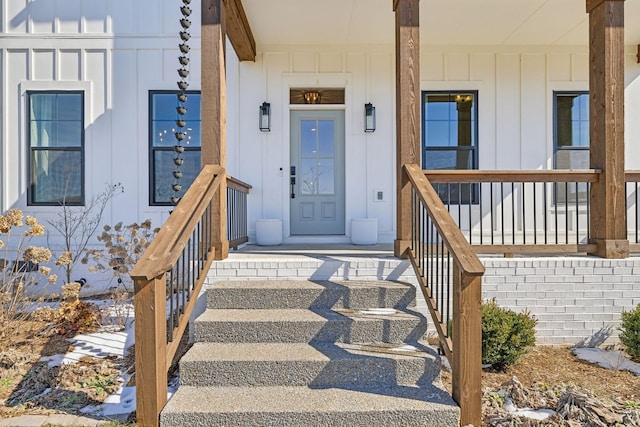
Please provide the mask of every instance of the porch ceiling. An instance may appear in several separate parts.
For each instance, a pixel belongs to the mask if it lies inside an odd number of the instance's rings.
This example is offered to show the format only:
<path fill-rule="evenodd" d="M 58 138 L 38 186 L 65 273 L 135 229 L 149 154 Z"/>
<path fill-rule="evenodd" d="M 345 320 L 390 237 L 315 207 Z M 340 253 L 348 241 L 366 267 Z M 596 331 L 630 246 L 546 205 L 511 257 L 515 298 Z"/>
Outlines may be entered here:
<path fill-rule="evenodd" d="M 421 44 L 430 45 L 586 45 L 588 41 L 588 17 L 584 0 L 420 0 L 421 26 Z M 328 45 L 361 44 L 392 44 L 394 40 L 394 17 L 391 0 L 242 0 L 255 38 L 258 45 L 298 44 L 324 44 Z M 625 43 L 631 45 L 640 44 L 640 1 L 630 0 L 625 2 Z"/>

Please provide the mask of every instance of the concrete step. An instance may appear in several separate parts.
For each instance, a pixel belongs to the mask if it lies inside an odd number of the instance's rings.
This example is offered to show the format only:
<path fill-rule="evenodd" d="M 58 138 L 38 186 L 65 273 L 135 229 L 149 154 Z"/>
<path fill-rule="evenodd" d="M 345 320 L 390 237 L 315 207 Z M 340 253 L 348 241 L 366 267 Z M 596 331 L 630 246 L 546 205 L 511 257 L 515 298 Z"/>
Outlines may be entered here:
<path fill-rule="evenodd" d="M 352 427 L 391 426 L 459 426 L 459 409 L 449 395 L 436 387 L 419 387 L 399 386 L 387 388 L 364 388 L 360 389 L 291 387 L 201 387 L 181 386 L 161 413 L 160 422 L 162 426 L 319 426 L 348 426 Z"/>
<path fill-rule="evenodd" d="M 238 309 L 207 310 L 194 321 L 194 336 L 196 342 L 261 343 L 270 342 L 291 343 L 295 342 L 302 343 L 335 342 L 352 343 L 386 342 L 391 343 L 418 342 L 426 331 L 427 321 L 421 314 L 408 310 L 403 311 L 387 308 L 365 310 L 341 309 L 332 310 L 322 309 L 315 310 L 299 309 L 248 310 Z"/>
<path fill-rule="evenodd" d="M 207 283 L 213 283 L 223 280 L 295 280 L 299 279 L 322 280 L 368 280 L 372 281 L 381 280 L 400 281 L 412 283 L 416 280 L 409 260 L 394 258 L 392 249 L 385 254 L 367 255 L 340 254 L 335 252 L 327 253 L 318 253 L 308 248 L 304 250 L 291 252 L 284 251 L 277 254 L 243 253 L 230 253 L 229 258 L 212 264 L 211 268 L 207 275 Z"/>
<path fill-rule="evenodd" d="M 420 345 L 378 343 L 365 345 L 321 343 L 312 345 L 303 343 L 196 343 L 183 358 L 180 363 L 180 385 L 201 386 L 298 386 L 331 387 L 418 385 L 431 384 L 440 377 L 439 357 L 430 348 Z"/>
<path fill-rule="evenodd" d="M 225 281 L 217 282 L 207 291 L 207 308 L 218 309 L 275 309 L 298 308 L 353 308 L 388 307 L 400 309 L 415 305 L 415 286 L 406 283 L 386 281 L 353 281 L 264 280 L 260 281 Z"/>

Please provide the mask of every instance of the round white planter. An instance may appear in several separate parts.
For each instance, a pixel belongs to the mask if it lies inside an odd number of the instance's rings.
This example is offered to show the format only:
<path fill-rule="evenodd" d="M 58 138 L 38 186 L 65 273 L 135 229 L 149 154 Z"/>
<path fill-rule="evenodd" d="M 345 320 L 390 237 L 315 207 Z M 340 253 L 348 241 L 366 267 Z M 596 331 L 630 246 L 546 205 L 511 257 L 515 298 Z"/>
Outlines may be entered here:
<path fill-rule="evenodd" d="M 373 218 L 374 219 L 351 219 L 351 239 L 353 244 L 358 245 L 373 245 L 377 243 L 377 219 Z"/>
<path fill-rule="evenodd" d="M 256 244 L 263 246 L 280 245 L 283 239 L 282 232 L 282 220 L 278 219 L 258 219 L 256 222 Z"/>

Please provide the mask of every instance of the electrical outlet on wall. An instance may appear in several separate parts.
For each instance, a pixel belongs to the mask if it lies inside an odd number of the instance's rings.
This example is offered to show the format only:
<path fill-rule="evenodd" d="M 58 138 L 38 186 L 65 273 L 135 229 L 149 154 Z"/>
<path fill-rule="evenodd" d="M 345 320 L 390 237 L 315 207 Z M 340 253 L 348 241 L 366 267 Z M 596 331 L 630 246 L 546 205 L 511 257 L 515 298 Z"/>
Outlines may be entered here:
<path fill-rule="evenodd" d="M 375 202 L 382 202 L 386 200 L 386 192 L 382 189 L 375 189 L 373 194 L 374 198 L 373 198 Z"/>

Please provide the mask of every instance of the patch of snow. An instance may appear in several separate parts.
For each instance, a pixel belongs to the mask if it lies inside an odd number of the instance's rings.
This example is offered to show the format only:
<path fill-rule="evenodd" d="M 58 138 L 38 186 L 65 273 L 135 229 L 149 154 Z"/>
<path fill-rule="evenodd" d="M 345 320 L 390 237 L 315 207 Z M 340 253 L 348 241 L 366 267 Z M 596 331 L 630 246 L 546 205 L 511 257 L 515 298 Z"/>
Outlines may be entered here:
<path fill-rule="evenodd" d="M 374 309 L 362 310 L 360 312 L 361 314 L 370 315 L 391 315 L 396 313 L 396 310 L 392 308 L 372 308 Z"/>
<path fill-rule="evenodd" d="M 43 357 L 39 360 L 48 362 L 50 368 L 66 364 L 70 364 L 77 363 L 82 357 L 87 356 L 98 358 L 103 358 L 113 356 L 124 357 L 125 351 L 133 343 L 134 335 L 132 321 L 125 330 L 114 332 L 108 332 L 104 331 L 88 334 L 80 334 L 70 340 L 73 350 L 64 355 L 58 355 Z"/>
<path fill-rule="evenodd" d="M 135 411 L 136 407 L 136 390 L 135 386 L 125 386 L 132 375 L 124 375 L 122 379 L 121 385 L 117 391 L 106 398 L 102 404 L 88 406 L 82 409 L 81 412 L 87 414 L 98 414 L 105 417 L 114 418 L 118 418 L 117 416 L 129 414 Z"/>
<path fill-rule="evenodd" d="M 418 350 L 416 347 L 408 344 L 407 344 L 400 346 L 391 348 L 391 350 L 395 351 L 404 352 L 413 352 Z"/>
<path fill-rule="evenodd" d="M 537 420 L 544 420 L 551 416 L 551 415 L 555 414 L 555 411 L 548 409 L 540 409 L 534 410 L 530 408 L 518 408 L 509 397 L 507 397 L 503 406 L 504 409 L 515 416 L 524 417 Z"/>
<path fill-rule="evenodd" d="M 640 377 L 640 364 L 630 360 L 625 352 L 614 350 L 605 350 L 598 348 L 575 348 L 573 351 L 578 358 L 598 365 L 606 369 L 617 370 L 626 370 L 631 372 Z"/>
<path fill-rule="evenodd" d="M 60 365 L 77 363 L 82 357 L 87 356 L 101 358 L 113 356 L 124 357 L 126 351 L 135 341 L 134 323 L 132 318 L 127 318 L 125 330 L 114 332 L 105 329 L 95 333 L 78 335 L 70 340 L 74 349 L 66 354 L 43 357 L 39 360 L 48 362 L 48 367 L 55 367 Z M 87 406 L 80 411 L 86 414 L 92 414 L 112 418 L 119 418 L 135 411 L 136 407 L 136 388 L 126 385 L 132 374 L 125 374 L 120 377 L 120 387 L 116 392 L 107 397 L 102 404 Z M 172 390 L 169 395 L 176 391 Z"/>

